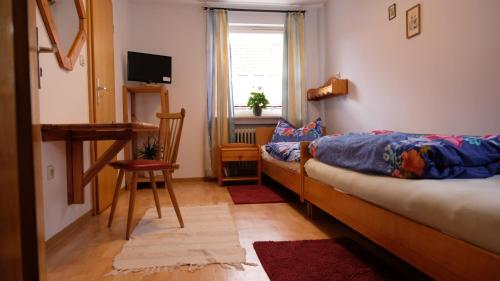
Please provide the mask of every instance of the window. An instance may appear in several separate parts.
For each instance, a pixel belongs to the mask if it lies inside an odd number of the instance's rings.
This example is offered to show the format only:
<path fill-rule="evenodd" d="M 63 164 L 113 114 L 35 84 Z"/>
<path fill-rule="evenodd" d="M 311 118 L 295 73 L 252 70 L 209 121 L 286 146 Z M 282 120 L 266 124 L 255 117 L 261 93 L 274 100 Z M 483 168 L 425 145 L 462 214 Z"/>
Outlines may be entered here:
<path fill-rule="evenodd" d="M 251 92 L 259 90 L 263 91 L 270 103 L 267 109 L 263 110 L 263 115 L 272 116 L 281 116 L 282 96 L 283 51 L 283 25 L 275 25 L 256 28 L 255 26 L 230 26 L 230 32 L 229 36 L 231 55 L 231 69 L 233 93 L 233 97 L 236 116 L 252 115 L 251 111 L 246 105 Z"/>

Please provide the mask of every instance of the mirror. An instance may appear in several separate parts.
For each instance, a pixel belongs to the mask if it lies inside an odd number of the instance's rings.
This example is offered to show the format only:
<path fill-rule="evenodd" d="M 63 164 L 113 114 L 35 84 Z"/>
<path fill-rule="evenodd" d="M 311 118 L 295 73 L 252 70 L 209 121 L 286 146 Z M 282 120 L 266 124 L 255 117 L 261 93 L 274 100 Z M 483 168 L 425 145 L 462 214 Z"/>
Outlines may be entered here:
<path fill-rule="evenodd" d="M 72 70 L 80 52 L 86 39 L 85 26 L 86 15 L 84 9 L 83 0 L 37 0 L 37 2 L 42 18 L 50 39 L 54 47 L 54 51 L 60 66 L 65 69 Z"/>

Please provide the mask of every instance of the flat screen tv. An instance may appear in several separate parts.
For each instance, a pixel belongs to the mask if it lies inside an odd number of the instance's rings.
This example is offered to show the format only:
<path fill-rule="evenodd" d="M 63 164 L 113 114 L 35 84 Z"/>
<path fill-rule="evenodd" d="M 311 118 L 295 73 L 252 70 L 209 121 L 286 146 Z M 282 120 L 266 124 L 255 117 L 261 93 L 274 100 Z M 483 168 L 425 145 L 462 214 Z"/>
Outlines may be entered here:
<path fill-rule="evenodd" d="M 129 81 L 134 81 L 150 83 L 160 83 L 171 84 L 172 80 L 171 74 L 172 74 L 171 64 L 173 59 L 169 56 L 158 55 L 128 51 L 127 62 L 127 75 Z"/>

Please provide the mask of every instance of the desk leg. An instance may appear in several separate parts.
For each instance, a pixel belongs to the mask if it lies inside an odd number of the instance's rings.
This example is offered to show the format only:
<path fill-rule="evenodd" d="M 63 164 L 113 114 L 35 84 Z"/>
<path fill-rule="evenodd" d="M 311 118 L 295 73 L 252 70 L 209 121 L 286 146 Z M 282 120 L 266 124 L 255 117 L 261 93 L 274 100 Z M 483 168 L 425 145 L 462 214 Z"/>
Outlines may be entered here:
<path fill-rule="evenodd" d="M 122 150 L 129 141 L 128 138 L 124 140 L 117 140 L 102 154 L 88 170 L 84 173 L 82 181 L 82 186 L 86 186 L 102 169 L 105 166 Z"/>
<path fill-rule="evenodd" d="M 66 141 L 66 153 L 67 175 L 67 183 L 68 201 L 68 205 L 75 204 L 84 204 L 84 196 L 82 182 L 83 184 L 83 173 L 84 169 L 83 164 L 83 141 Z"/>
<path fill-rule="evenodd" d="M 96 161 L 84 174 L 83 157 L 83 141 L 66 141 L 66 151 L 67 173 L 67 179 L 68 205 L 75 204 L 84 204 L 84 188 L 101 170 L 104 166 L 108 164 L 129 141 L 128 138 L 124 140 L 116 140 Z"/>

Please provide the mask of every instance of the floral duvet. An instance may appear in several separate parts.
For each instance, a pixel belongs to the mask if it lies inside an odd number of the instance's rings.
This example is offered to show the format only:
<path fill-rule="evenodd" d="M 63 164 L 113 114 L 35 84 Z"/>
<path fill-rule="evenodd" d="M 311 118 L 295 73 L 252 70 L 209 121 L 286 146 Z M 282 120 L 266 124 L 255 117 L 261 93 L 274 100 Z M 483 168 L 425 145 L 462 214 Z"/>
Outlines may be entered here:
<path fill-rule="evenodd" d="M 370 133 L 352 133 L 341 135 L 324 136 L 312 142 L 309 147 L 311 154 L 318 160 L 324 163 L 366 173 L 382 174 L 402 178 L 421 178 L 434 179 L 457 178 L 486 178 L 500 173 L 500 135 L 476 136 L 444 135 L 434 135 L 412 134 L 388 131 L 375 131 Z"/>

